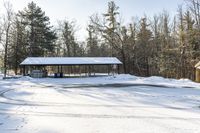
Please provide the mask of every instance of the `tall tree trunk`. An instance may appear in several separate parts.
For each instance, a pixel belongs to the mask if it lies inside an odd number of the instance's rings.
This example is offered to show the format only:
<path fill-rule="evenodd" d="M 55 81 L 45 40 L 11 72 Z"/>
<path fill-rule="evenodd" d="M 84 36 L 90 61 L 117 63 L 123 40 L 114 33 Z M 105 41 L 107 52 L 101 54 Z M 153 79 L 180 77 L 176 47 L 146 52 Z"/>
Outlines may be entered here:
<path fill-rule="evenodd" d="M 7 72 L 7 56 L 8 44 L 8 40 L 9 36 L 8 38 L 9 32 L 10 25 L 9 24 L 6 30 L 6 40 L 5 47 L 4 60 L 4 78 L 6 78 Z"/>
<path fill-rule="evenodd" d="M 127 71 L 126 66 L 127 68 L 126 63 L 126 58 L 124 50 L 122 48 L 121 55 L 122 53 L 123 65 L 124 72 L 126 75 Z"/>

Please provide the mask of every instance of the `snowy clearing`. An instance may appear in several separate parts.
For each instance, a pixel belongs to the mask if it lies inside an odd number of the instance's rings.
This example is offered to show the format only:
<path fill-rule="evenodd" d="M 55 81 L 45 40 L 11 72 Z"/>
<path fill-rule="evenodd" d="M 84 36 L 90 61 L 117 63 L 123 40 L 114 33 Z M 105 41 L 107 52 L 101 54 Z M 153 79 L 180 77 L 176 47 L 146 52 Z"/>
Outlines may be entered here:
<path fill-rule="evenodd" d="M 56 79 L 52 78 L 35 79 L 24 77 L 18 79 L 0 80 L 0 132 L 3 133 L 59 133 L 134 133 L 132 132 L 141 133 L 200 133 L 200 85 L 189 80 L 183 80 L 166 79 L 159 77 L 144 78 L 127 75 L 117 75 L 115 78 L 111 76 L 107 77 L 77 78 Z"/>

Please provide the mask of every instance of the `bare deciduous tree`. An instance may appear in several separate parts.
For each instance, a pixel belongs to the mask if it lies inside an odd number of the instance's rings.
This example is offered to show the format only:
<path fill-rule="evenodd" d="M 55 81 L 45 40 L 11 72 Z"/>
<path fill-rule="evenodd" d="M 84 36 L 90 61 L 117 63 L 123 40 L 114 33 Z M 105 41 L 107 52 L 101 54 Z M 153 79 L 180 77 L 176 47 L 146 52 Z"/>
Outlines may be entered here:
<path fill-rule="evenodd" d="M 12 6 L 10 2 L 4 2 L 4 7 L 6 11 L 4 16 L 3 19 L 3 25 L 4 29 L 5 39 L 3 45 L 4 43 L 4 78 L 6 78 L 7 72 L 7 62 L 8 52 L 7 54 L 8 50 L 9 41 L 10 37 L 9 39 L 10 30 L 12 23 L 14 13 L 12 9 Z"/>

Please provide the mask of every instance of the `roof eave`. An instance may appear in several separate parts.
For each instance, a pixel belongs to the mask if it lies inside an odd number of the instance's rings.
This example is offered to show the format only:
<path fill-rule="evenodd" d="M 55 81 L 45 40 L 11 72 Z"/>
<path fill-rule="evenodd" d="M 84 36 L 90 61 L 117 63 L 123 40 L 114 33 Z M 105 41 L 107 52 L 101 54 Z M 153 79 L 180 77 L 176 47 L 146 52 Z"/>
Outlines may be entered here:
<path fill-rule="evenodd" d="M 56 66 L 60 65 L 65 66 L 80 65 L 122 65 L 122 63 L 106 63 L 104 64 L 20 64 L 20 66 Z"/>

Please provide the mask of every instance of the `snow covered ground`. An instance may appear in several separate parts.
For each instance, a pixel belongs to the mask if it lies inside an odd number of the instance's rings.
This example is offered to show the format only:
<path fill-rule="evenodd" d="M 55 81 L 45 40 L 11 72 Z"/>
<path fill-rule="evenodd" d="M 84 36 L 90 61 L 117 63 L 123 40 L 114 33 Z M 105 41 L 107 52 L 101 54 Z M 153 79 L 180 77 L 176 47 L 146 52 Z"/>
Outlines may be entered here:
<path fill-rule="evenodd" d="M 164 133 L 200 133 L 200 85 L 189 80 L 181 79 L 183 80 L 167 79 L 159 77 L 154 77 L 144 78 L 127 75 L 118 75 L 115 77 L 111 77 L 74 78 L 58 79 L 51 78 L 35 79 L 24 77 L 17 79 L 0 80 L 0 133 L 82 133 Z"/>

